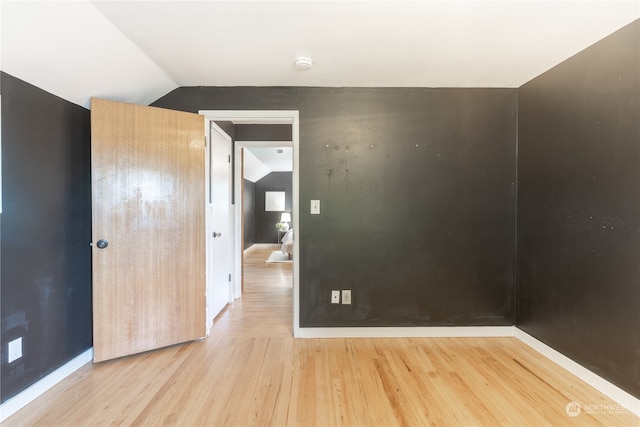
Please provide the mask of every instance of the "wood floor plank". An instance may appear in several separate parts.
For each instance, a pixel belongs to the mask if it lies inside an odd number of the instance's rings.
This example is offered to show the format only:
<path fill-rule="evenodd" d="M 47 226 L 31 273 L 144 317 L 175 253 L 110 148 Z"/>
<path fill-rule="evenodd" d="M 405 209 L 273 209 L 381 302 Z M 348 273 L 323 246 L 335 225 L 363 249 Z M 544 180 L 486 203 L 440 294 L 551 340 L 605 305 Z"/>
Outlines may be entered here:
<path fill-rule="evenodd" d="M 86 365 L 3 423 L 5 426 L 397 426 L 640 426 L 640 419 L 627 411 L 617 410 L 584 411 L 576 417 L 567 415 L 566 406 L 570 401 L 616 409 L 614 402 L 514 338 L 395 338 L 373 339 L 293 339 L 292 334 L 292 264 L 265 264 L 272 247 L 250 250 L 245 257 L 245 292 L 242 299 L 229 306 L 215 320 L 211 335 L 206 339 L 98 364 Z"/>

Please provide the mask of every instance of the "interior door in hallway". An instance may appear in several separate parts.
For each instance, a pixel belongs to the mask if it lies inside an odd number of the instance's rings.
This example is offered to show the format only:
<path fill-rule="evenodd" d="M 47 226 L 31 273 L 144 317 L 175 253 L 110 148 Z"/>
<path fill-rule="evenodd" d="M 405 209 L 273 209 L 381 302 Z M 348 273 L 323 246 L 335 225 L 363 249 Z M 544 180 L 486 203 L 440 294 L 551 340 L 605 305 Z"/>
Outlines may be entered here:
<path fill-rule="evenodd" d="M 209 246 L 207 265 L 208 269 L 207 325 L 211 326 L 214 319 L 220 312 L 232 299 L 231 274 L 233 270 L 233 240 L 231 190 L 231 138 L 212 121 L 210 125 L 210 190 L 211 194 L 210 205 L 208 242 Z"/>
<path fill-rule="evenodd" d="M 203 337 L 205 332 L 205 172 L 204 118 L 200 115 L 96 99 L 92 99 L 91 109 L 92 145 L 91 151 L 92 185 L 93 333 L 95 362 L 155 349 Z"/>

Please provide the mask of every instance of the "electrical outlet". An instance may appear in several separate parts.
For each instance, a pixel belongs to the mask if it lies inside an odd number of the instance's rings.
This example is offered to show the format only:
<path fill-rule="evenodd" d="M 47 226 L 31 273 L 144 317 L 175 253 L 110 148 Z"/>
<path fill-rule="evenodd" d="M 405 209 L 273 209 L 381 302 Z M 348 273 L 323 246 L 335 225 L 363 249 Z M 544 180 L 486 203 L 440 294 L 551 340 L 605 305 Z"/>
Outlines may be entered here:
<path fill-rule="evenodd" d="M 342 304 L 351 304 L 351 290 L 342 290 Z"/>
<path fill-rule="evenodd" d="M 339 304 L 340 302 L 340 291 L 338 290 L 332 290 L 331 295 L 331 303 L 334 304 Z"/>
<path fill-rule="evenodd" d="M 20 337 L 8 343 L 7 362 L 10 363 L 22 357 L 22 337 Z"/>

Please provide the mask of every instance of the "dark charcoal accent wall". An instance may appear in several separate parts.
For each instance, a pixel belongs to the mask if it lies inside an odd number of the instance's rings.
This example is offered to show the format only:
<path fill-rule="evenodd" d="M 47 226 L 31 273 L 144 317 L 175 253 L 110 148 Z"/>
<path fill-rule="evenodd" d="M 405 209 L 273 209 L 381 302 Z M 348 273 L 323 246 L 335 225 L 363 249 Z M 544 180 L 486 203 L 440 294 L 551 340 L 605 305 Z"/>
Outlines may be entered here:
<path fill-rule="evenodd" d="M 278 240 L 278 235 L 275 224 L 280 221 L 282 212 L 265 211 L 265 191 L 285 191 L 285 208 L 287 212 L 292 212 L 292 172 L 272 172 L 255 183 L 255 223 L 256 243 L 269 243 L 276 244 Z"/>
<path fill-rule="evenodd" d="M 243 203 L 244 225 L 244 244 L 243 248 L 246 249 L 255 243 L 255 196 L 256 192 L 254 183 L 248 180 L 244 179 Z"/>
<path fill-rule="evenodd" d="M 523 86 L 519 91 L 519 161 L 517 326 L 632 394 L 640 398 L 640 123 L 640 21 L 637 21 Z"/>
<path fill-rule="evenodd" d="M 292 141 L 292 126 L 289 124 L 237 124 L 235 128 L 236 141 Z"/>
<path fill-rule="evenodd" d="M 156 106 L 195 112 L 199 109 L 282 109 L 300 111 L 300 233 L 300 326 L 512 325 L 514 321 L 514 282 L 516 89 L 324 88 L 192 87 L 177 89 L 155 102 Z M 329 301 L 331 289 L 353 289 L 352 306 L 331 305 Z M 309 200 L 321 199 L 321 215 L 309 215 Z"/>
<path fill-rule="evenodd" d="M 216 125 L 219 127 L 230 136 L 232 140 L 235 140 L 235 126 L 233 122 L 227 121 L 215 121 Z"/>
<path fill-rule="evenodd" d="M 91 239 L 90 186 L 90 122 L 89 111 L 43 91 L 2 72 L 1 77 L 2 103 L 2 157 L 3 209 L 1 225 L 1 320 L 2 374 L 0 399 L 4 402 L 92 346 L 91 273 L 90 246 Z M 6 351 L 8 342 L 23 335 L 23 357 L 8 365 Z"/>

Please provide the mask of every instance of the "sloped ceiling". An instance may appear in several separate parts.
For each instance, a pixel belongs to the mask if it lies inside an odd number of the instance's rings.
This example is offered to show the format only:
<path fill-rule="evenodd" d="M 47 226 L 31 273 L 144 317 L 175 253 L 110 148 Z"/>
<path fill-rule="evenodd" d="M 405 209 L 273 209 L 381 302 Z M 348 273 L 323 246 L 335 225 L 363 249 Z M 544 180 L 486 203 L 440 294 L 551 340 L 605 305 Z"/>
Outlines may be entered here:
<path fill-rule="evenodd" d="M 256 182 L 271 172 L 273 171 L 266 163 L 262 161 L 255 155 L 253 153 L 251 149 L 245 151 L 244 158 L 244 174 L 243 178 L 248 180 L 252 182 Z"/>
<path fill-rule="evenodd" d="M 179 86 L 273 86 L 518 87 L 611 33 L 640 17 L 640 3 L 636 0 L 554 1 L 305 1 L 144 1 L 2 2 L 0 12 L 2 16 L 2 70 L 80 105 L 88 106 L 91 95 L 146 104 Z M 310 56 L 315 63 L 311 71 L 294 70 L 293 61 L 300 55 Z"/>
<path fill-rule="evenodd" d="M 144 52 L 129 39 L 92 5 L 86 1 L 58 2 L 1 1 L 0 5 L 1 23 L 1 69 L 5 72 L 79 105 L 88 107 L 91 96 L 143 104 L 147 104 L 179 86 L 174 79 L 163 70 Z"/>
<path fill-rule="evenodd" d="M 278 172 L 292 172 L 292 160 L 293 154 L 292 143 L 288 146 L 280 146 L 258 147 L 250 148 L 250 151 L 261 161 L 266 164 L 270 165 L 271 171 Z"/>

